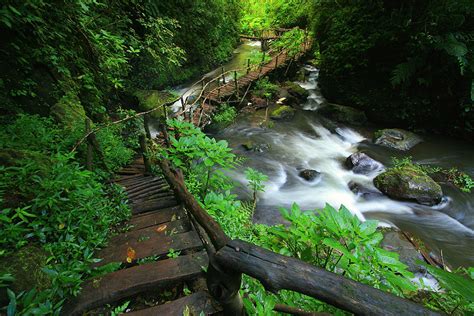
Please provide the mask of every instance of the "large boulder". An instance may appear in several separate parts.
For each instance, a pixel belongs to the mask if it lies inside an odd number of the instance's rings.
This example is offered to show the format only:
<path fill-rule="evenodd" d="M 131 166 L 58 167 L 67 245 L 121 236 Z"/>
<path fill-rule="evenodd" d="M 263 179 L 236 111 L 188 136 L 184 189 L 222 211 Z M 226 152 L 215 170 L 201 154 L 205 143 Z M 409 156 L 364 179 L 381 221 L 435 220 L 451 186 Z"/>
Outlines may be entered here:
<path fill-rule="evenodd" d="M 308 181 L 312 181 L 316 179 L 320 174 L 321 173 L 317 171 L 312 169 L 304 169 L 299 172 L 299 176 L 304 179 Z"/>
<path fill-rule="evenodd" d="M 289 106 L 285 105 L 281 105 L 271 112 L 270 117 L 271 119 L 278 120 L 284 120 L 293 118 L 295 114 L 295 109 Z"/>
<path fill-rule="evenodd" d="M 347 168 L 351 169 L 354 173 L 361 174 L 368 174 L 373 172 L 379 170 L 383 169 L 383 164 L 373 159 L 366 154 L 361 152 L 358 152 L 351 155 L 346 159 L 345 164 Z"/>
<path fill-rule="evenodd" d="M 296 97 L 290 94 L 287 89 L 283 87 L 279 87 L 277 94 L 277 95 L 278 100 L 284 99 L 284 100 L 283 104 L 291 106 L 297 106 L 301 104 L 302 102 Z"/>
<path fill-rule="evenodd" d="M 318 114 L 319 113 L 332 119 L 339 122 L 344 123 L 355 125 L 363 125 L 367 123 L 367 118 L 364 112 L 360 110 L 347 106 L 331 103 L 327 103 L 326 105 L 318 110 Z"/>
<path fill-rule="evenodd" d="M 362 197 L 367 200 L 372 199 L 378 198 L 382 196 L 384 195 L 378 190 L 376 188 L 370 187 L 367 185 L 362 184 L 354 181 L 350 181 L 348 184 L 349 189 L 355 194 Z"/>
<path fill-rule="evenodd" d="M 443 194 L 442 190 L 439 184 L 435 182 L 432 178 L 422 171 L 412 166 L 404 166 L 397 168 L 391 169 L 377 176 L 374 180 L 374 185 L 385 194 L 394 199 L 403 200 L 415 201 L 421 204 L 428 205 L 433 205 L 437 204 L 441 201 Z"/>
<path fill-rule="evenodd" d="M 309 96 L 310 95 L 308 91 L 296 83 L 290 81 L 286 81 L 283 86 L 288 92 L 291 96 L 293 96 L 301 101 L 306 101 L 306 100 Z"/>
<path fill-rule="evenodd" d="M 133 94 L 138 98 L 139 104 L 139 111 L 147 111 L 165 103 L 170 102 L 176 99 L 176 95 L 172 93 L 167 91 L 151 90 L 138 90 Z M 159 118 L 164 116 L 164 111 L 171 111 L 170 108 L 172 107 L 164 107 L 164 108 L 153 111 L 150 115 L 155 118 Z"/>
<path fill-rule="evenodd" d="M 14 282 L 8 287 L 16 292 L 27 291 L 33 288 L 33 287 L 40 291 L 50 287 L 51 281 L 49 277 L 42 269 L 46 266 L 48 255 L 43 249 L 33 245 L 28 245 L 9 255 L 0 259 L 0 275 L 5 274 L 11 274 L 14 278 Z M 0 302 L 8 301 L 5 292 L 0 287 Z"/>
<path fill-rule="evenodd" d="M 387 147 L 397 149 L 403 151 L 408 151 L 423 140 L 417 135 L 411 132 L 400 129 L 383 129 L 378 131 L 374 135 L 374 140 L 375 144 L 381 145 Z"/>
<path fill-rule="evenodd" d="M 79 98 L 75 93 L 71 91 L 65 94 L 56 104 L 51 107 L 50 112 L 56 121 L 66 127 L 72 128 L 78 124 L 84 127 L 86 116 L 86 114 L 84 109 Z"/>

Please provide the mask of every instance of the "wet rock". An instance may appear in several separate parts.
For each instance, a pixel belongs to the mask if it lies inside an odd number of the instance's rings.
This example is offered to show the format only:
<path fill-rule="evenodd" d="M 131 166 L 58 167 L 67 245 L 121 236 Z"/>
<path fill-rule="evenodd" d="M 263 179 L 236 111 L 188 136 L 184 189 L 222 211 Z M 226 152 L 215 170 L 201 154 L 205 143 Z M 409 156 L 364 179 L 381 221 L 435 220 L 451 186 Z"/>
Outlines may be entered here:
<path fill-rule="evenodd" d="M 374 185 L 385 194 L 394 199 L 403 200 L 415 201 L 421 204 L 428 205 L 434 205 L 439 203 L 442 199 L 443 193 L 440 185 L 436 182 L 424 172 L 411 166 L 406 166 L 389 170 L 377 176 L 374 180 Z"/>
<path fill-rule="evenodd" d="M 254 108 L 258 109 L 267 107 L 267 101 L 264 99 L 254 95 L 251 98 L 250 102 L 251 102 Z"/>
<path fill-rule="evenodd" d="M 84 125 L 86 117 L 85 111 L 78 96 L 74 92 L 69 92 L 60 99 L 55 105 L 51 107 L 50 112 L 56 121 L 66 127 L 72 128 L 77 124 Z"/>
<path fill-rule="evenodd" d="M 246 151 L 263 152 L 269 149 L 270 147 L 269 145 L 264 143 L 258 144 L 250 140 L 242 144 L 242 146 Z"/>
<path fill-rule="evenodd" d="M 399 254 L 399 260 L 408 266 L 408 270 L 414 273 L 420 272 L 424 272 L 426 269 L 421 265 L 417 264 L 417 260 L 424 262 L 423 257 L 408 239 L 404 236 L 402 232 L 394 229 L 386 229 L 383 233 L 384 237 L 381 243 L 381 247 L 386 250 L 395 252 Z"/>
<path fill-rule="evenodd" d="M 351 155 L 346 159 L 345 164 L 347 168 L 351 169 L 354 173 L 361 174 L 368 174 L 374 171 L 383 169 L 383 165 L 379 162 L 370 157 L 366 153 L 358 152 Z"/>
<path fill-rule="evenodd" d="M 344 123 L 356 125 L 363 125 L 367 122 L 367 118 L 364 112 L 360 110 L 347 106 L 332 103 L 328 103 L 317 112 L 332 119 L 339 122 Z"/>
<path fill-rule="evenodd" d="M 306 101 L 306 100 L 309 96 L 309 92 L 305 89 L 303 88 L 299 85 L 295 83 L 290 81 L 286 81 L 283 86 L 288 92 L 290 95 L 296 98 L 301 101 Z"/>
<path fill-rule="evenodd" d="M 352 181 L 351 180 L 348 184 L 349 189 L 354 193 L 361 196 L 366 199 L 371 199 L 383 196 L 383 195 L 380 191 L 375 188 L 372 188 L 363 184 Z"/>
<path fill-rule="evenodd" d="M 297 106 L 301 103 L 298 99 L 298 98 L 292 95 L 288 92 L 288 90 L 283 87 L 280 87 L 277 94 L 278 99 L 285 99 L 285 101 L 283 104 L 291 106 Z"/>
<path fill-rule="evenodd" d="M 270 117 L 271 119 L 278 120 L 285 120 L 293 118 L 295 114 L 295 109 L 289 106 L 285 105 L 282 105 L 280 106 L 271 112 Z"/>
<path fill-rule="evenodd" d="M 305 169 L 301 171 L 300 170 L 299 175 L 300 177 L 308 181 L 312 181 L 316 179 L 320 174 L 321 173 L 317 171 L 312 169 Z"/>
<path fill-rule="evenodd" d="M 51 285 L 49 276 L 42 270 L 46 265 L 48 254 L 42 249 L 36 246 L 31 245 L 27 245 L 16 252 L 0 259 L 0 275 L 8 273 L 12 275 L 15 279 L 9 288 L 16 292 L 27 291 L 34 287 L 40 291 L 47 288 Z M 0 302 L 7 301 L 6 292 L 4 289 L 0 289 Z"/>
<path fill-rule="evenodd" d="M 400 129 L 384 129 L 377 131 L 374 135 L 374 140 L 375 144 L 381 145 L 387 147 L 397 149 L 402 151 L 406 151 L 412 148 L 423 140 L 417 135 L 411 132 Z"/>

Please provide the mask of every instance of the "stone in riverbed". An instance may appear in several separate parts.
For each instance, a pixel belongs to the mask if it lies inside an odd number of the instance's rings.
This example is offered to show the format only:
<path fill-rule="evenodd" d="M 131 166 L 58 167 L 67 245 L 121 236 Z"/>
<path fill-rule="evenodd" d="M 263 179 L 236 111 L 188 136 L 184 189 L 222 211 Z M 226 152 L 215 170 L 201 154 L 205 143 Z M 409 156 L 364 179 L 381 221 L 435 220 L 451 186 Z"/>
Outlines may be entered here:
<path fill-rule="evenodd" d="M 317 171 L 312 169 L 305 169 L 301 171 L 300 170 L 299 175 L 300 177 L 308 181 L 312 181 L 317 178 L 320 174 L 321 173 Z"/>
<path fill-rule="evenodd" d="M 358 195 L 364 197 L 362 198 L 369 200 L 367 199 L 375 198 L 383 196 L 383 194 L 378 190 L 362 184 L 352 181 L 351 180 L 348 184 L 349 189 L 354 193 Z"/>
<path fill-rule="evenodd" d="M 368 174 L 374 171 L 383 169 L 383 165 L 379 162 L 373 159 L 366 154 L 361 152 L 358 152 L 351 155 L 346 159 L 345 164 L 347 168 L 352 170 L 354 173 L 361 174 Z"/>
<path fill-rule="evenodd" d="M 375 144 L 381 145 L 387 147 L 397 149 L 403 151 L 407 151 L 409 150 L 422 141 L 422 139 L 417 135 L 411 132 L 400 129 L 383 129 L 378 131 L 374 135 L 374 140 Z"/>
<path fill-rule="evenodd" d="M 435 182 L 432 178 L 422 171 L 411 166 L 403 166 L 405 167 L 395 168 L 382 173 L 375 178 L 373 182 L 376 187 L 385 194 L 394 199 L 403 200 L 415 201 L 421 204 L 432 206 L 441 202 L 443 194 L 442 190 L 439 184 Z"/>
<path fill-rule="evenodd" d="M 283 86 L 291 96 L 293 96 L 301 101 L 306 101 L 306 100 L 309 96 L 309 92 L 296 83 L 290 81 L 286 81 Z"/>
<path fill-rule="evenodd" d="M 332 119 L 339 122 L 344 123 L 356 125 L 363 125 L 367 122 L 367 118 L 364 112 L 360 110 L 347 106 L 331 103 L 327 103 L 325 106 L 318 110 L 318 114 L 319 113 Z"/>
<path fill-rule="evenodd" d="M 251 102 L 254 108 L 258 109 L 267 107 L 268 104 L 266 100 L 257 96 L 253 95 L 251 98 L 250 102 Z"/>
<path fill-rule="evenodd" d="M 272 119 L 277 120 L 281 120 L 290 119 L 294 117 L 295 113 L 295 109 L 291 107 L 286 105 L 281 105 L 283 106 L 280 106 L 271 112 L 270 117 Z"/>
<path fill-rule="evenodd" d="M 269 149 L 270 146 L 269 145 L 264 143 L 258 144 L 253 141 L 250 140 L 242 144 L 242 146 L 246 151 L 263 152 Z"/>

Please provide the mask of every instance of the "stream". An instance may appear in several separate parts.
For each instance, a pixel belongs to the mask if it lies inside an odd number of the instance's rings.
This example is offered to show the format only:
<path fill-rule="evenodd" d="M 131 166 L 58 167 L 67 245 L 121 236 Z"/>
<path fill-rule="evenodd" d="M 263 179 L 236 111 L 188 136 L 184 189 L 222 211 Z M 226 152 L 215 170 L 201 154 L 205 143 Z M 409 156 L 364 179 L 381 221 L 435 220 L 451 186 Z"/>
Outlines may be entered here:
<path fill-rule="evenodd" d="M 328 203 L 334 207 L 345 206 L 361 220 L 370 219 L 380 220 L 381 225 L 395 226 L 418 237 L 438 253 L 442 252 L 444 259 L 454 266 L 474 266 L 474 193 L 465 193 L 450 186 L 442 186 L 445 196 L 440 204 L 431 207 L 409 202 L 396 201 L 378 193 L 365 195 L 352 192 L 349 187 L 349 182 L 355 182 L 375 191 L 372 181 L 383 169 L 376 170 L 367 175 L 353 173 L 344 166 L 345 159 L 353 153 L 360 151 L 390 167 L 391 157 L 411 156 L 415 162 L 449 168 L 456 167 L 474 177 L 474 145 L 462 141 L 436 136 L 422 135 L 424 141 L 405 153 L 376 145 L 371 140 L 376 127 L 353 127 L 333 122 L 319 115 L 317 110 L 326 102 L 318 89 L 318 69 L 305 65 L 309 73 L 306 81 L 297 83 L 310 92 L 308 100 L 299 106 L 293 119 L 286 121 L 275 121 L 272 129 L 259 126 L 265 118 L 265 110 L 240 114 L 232 125 L 211 136 L 227 140 L 236 154 L 245 158 L 243 166 L 231 174 L 232 178 L 242 186 L 236 192 L 242 198 L 250 198 L 246 190 L 245 167 L 251 167 L 265 173 L 269 178 L 264 192 L 260 194 L 254 217 L 255 222 L 270 224 L 282 223 L 279 207 L 289 208 L 295 201 L 304 210 L 318 210 Z M 251 51 L 259 48 L 259 42 L 246 42 L 237 48 L 232 59 L 224 68 L 231 69 L 244 66 Z M 309 183 L 298 175 L 302 169 L 314 169 L 322 174 Z M 248 151 L 241 145 L 249 141 L 260 146 L 262 150 Z M 182 92 L 193 87 L 187 84 L 176 88 L 176 92 Z M 209 78 L 218 74 L 219 68 L 205 75 Z"/>

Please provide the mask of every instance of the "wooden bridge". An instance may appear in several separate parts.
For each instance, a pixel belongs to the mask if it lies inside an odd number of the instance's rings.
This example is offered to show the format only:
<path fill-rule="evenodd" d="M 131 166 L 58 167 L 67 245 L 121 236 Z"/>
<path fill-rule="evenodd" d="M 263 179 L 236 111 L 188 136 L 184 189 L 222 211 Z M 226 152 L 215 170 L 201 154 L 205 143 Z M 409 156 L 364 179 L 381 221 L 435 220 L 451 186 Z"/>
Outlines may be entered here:
<path fill-rule="evenodd" d="M 202 312 L 206 315 L 220 314 L 229 315 L 244 315 L 244 310 L 240 291 L 242 274 L 246 274 L 260 281 L 267 290 L 274 292 L 284 289 L 299 292 L 358 315 L 438 315 L 432 311 L 410 301 L 376 289 L 293 258 L 284 256 L 240 240 L 231 240 L 216 221 L 212 218 L 187 189 L 181 172 L 165 159 L 157 161 L 163 176 L 152 175 L 148 154 L 146 134 L 140 138 L 142 156 L 118 172 L 118 176 L 112 181 L 122 186 L 127 193 L 133 216 L 124 226 L 125 230 L 111 238 L 107 247 L 95 254 L 101 261 L 95 265 L 101 268 L 113 262 L 120 263 L 121 269 L 95 278 L 84 283 L 79 297 L 64 304 L 63 315 L 104 314 L 104 307 L 110 304 L 133 300 L 132 310 L 126 315 L 198 315 Z M 200 96 L 202 110 L 211 103 L 238 93 L 253 81 L 290 61 L 286 53 L 278 53 L 267 65 L 262 65 L 258 72 L 251 71 L 238 80 L 221 85 Z M 318 315 L 293 307 L 277 304 L 273 310 L 294 315 Z M 161 122 L 160 139 L 155 139 L 159 146 L 171 146 L 166 123 Z M 185 108 L 182 113 L 199 125 L 202 115 Z M 166 300 L 157 300 L 165 292 L 171 293 Z M 184 296 L 184 287 L 188 295 Z"/>

